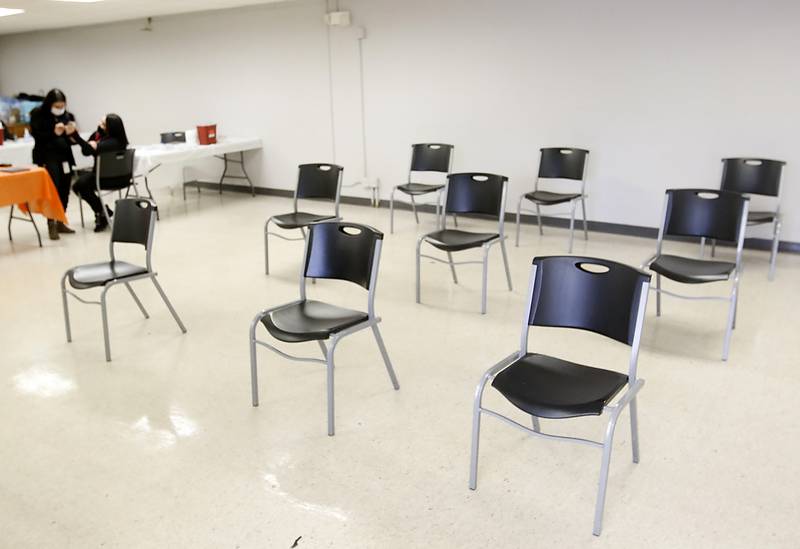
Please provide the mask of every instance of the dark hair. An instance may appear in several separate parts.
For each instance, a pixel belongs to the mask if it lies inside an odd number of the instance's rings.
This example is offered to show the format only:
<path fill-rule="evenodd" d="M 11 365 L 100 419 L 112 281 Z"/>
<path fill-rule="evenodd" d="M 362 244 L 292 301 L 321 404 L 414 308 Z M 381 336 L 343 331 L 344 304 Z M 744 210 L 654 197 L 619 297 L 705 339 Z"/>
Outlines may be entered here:
<path fill-rule="evenodd" d="M 123 122 L 120 116 L 114 113 L 110 113 L 105 116 L 106 122 L 106 134 L 108 137 L 115 138 L 125 147 L 127 147 L 129 143 Z"/>
<path fill-rule="evenodd" d="M 44 100 L 42 104 L 42 108 L 45 112 L 49 112 L 51 109 L 53 104 L 57 102 L 66 102 L 66 97 L 63 91 L 57 88 L 53 88 L 46 95 Z"/>

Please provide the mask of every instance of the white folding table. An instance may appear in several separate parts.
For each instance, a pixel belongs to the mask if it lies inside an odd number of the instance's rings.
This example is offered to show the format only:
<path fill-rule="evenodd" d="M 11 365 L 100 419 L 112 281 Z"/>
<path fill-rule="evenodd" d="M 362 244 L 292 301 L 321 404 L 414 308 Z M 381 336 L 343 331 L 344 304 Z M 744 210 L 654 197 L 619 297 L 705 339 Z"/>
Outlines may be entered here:
<path fill-rule="evenodd" d="M 206 158 L 217 158 L 224 161 L 223 171 L 219 181 L 219 192 L 221 193 L 224 180 L 229 179 L 243 179 L 247 181 L 252 193 L 255 197 L 254 185 L 246 171 L 244 160 L 244 152 L 263 148 L 261 138 L 249 138 L 227 137 L 222 136 L 216 144 L 208 145 L 201 145 L 194 143 L 182 143 L 156 144 L 135 146 L 136 151 L 135 160 L 135 169 L 136 177 L 141 177 L 144 181 L 147 192 L 152 197 L 149 186 L 148 177 L 161 166 L 165 164 L 187 164 L 193 161 Z M 239 164 L 241 175 L 234 175 L 229 173 L 229 164 Z M 196 185 L 199 191 L 200 187 L 199 182 L 182 182 L 184 200 L 186 195 L 185 189 L 187 185 Z"/>

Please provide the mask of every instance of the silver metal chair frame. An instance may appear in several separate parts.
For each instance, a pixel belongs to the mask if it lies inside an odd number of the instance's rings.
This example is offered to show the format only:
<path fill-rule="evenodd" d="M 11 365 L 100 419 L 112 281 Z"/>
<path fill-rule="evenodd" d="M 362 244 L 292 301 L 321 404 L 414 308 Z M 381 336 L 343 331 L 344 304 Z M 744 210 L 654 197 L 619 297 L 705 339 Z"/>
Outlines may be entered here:
<path fill-rule="evenodd" d="M 723 344 L 722 360 L 727 361 L 729 355 L 730 343 L 733 330 L 736 326 L 736 317 L 738 302 L 738 294 L 739 282 L 742 270 L 742 255 L 749 208 L 749 202 L 745 200 L 739 232 L 734 272 L 731 278 L 732 284 L 729 296 L 689 296 L 662 289 L 661 284 L 661 275 L 656 272 L 656 287 L 651 289 L 656 292 L 656 316 L 661 316 L 661 294 L 688 300 L 723 301 L 729 302 L 729 310 Z M 649 269 L 650 265 L 661 255 L 664 234 L 667 221 L 667 210 L 669 197 L 665 197 L 662 215 L 662 222 L 659 230 L 656 254 L 647 259 L 641 266 L 642 269 Z M 701 239 L 701 259 L 703 256 L 705 238 Z"/>
<path fill-rule="evenodd" d="M 307 241 L 307 235 L 304 227 L 299 227 L 302 237 L 298 238 L 287 237 L 281 234 L 269 230 L 269 225 L 273 220 L 275 216 L 271 216 L 266 222 L 264 228 L 265 262 L 265 274 L 270 275 L 269 264 L 269 234 L 287 241 Z M 334 203 L 334 217 L 325 221 L 337 221 L 341 220 L 340 213 L 340 199 L 342 184 L 343 170 L 340 170 L 338 179 L 336 195 Z M 293 212 L 298 213 L 298 198 L 297 194 L 298 190 L 296 185 L 293 196 Z"/>
<path fill-rule="evenodd" d="M 582 210 L 582 216 L 584 239 L 588 242 L 588 232 L 585 201 L 588 196 L 585 192 L 587 167 L 589 160 L 589 155 L 587 154 L 584 164 L 582 178 L 580 181 L 580 196 L 569 201 L 570 208 L 569 212 L 554 213 L 549 215 L 556 217 L 570 216 L 570 230 L 568 253 L 572 253 L 573 249 L 574 235 L 575 213 L 577 202 L 580 201 Z M 519 247 L 521 220 L 521 216 L 522 212 L 533 214 L 537 216 L 539 231 L 540 235 L 544 235 L 540 204 L 536 204 L 536 210 L 525 209 L 521 206 L 526 198 L 523 192 L 518 201 L 516 215 L 516 228 L 515 247 Z M 537 173 L 534 188 L 534 192 L 538 191 L 540 178 Z"/>
<path fill-rule="evenodd" d="M 420 253 L 423 242 L 432 243 L 427 234 L 418 238 L 416 246 L 416 303 L 421 303 L 421 258 L 426 258 L 441 263 L 449 264 L 454 283 L 458 285 L 458 280 L 455 265 L 479 264 L 483 266 L 482 275 L 481 313 L 485 315 L 487 307 L 488 261 L 489 252 L 494 244 L 500 244 L 504 266 L 507 278 L 508 290 L 512 291 L 512 283 L 505 244 L 507 237 L 504 233 L 504 225 L 507 185 L 507 180 L 503 185 L 501 204 L 498 222 L 498 237 L 487 242 L 482 245 L 483 255 L 482 261 L 471 261 L 453 262 L 452 252 L 447 252 L 448 260 L 444 261 L 440 258 Z M 441 223 L 441 230 L 446 229 L 446 212 L 443 211 L 439 219 Z M 444 191 L 444 204 L 447 205 L 447 194 L 449 190 L 449 182 Z"/>
<path fill-rule="evenodd" d="M 444 187 L 437 192 L 436 204 L 436 223 L 438 227 L 441 223 L 442 201 L 442 196 L 446 187 L 446 183 Z M 395 193 L 400 185 L 393 186 L 390 196 L 390 233 L 394 234 L 394 209 Z M 416 224 L 420 223 L 414 195 L 409 195 L 412 209 L 415 218 Z M 452 172 L 452 168 L 454 155 L 454 147 L 450 152 L 449 165 L 447 174 L 444 174 L 445 178 Z M 409 169 L 407 183 L 413 183 L 412 178 L 413 170 Z M 412 167 L 413 151 L 412 147 L 412 154 L 409 160 L 409 167 Z M 453 215 L 455 227 L 458 227 L 457 216 Z"/>
<path fill-rule="evenodd" d="M 124 284 L 136 304 L 145 318 L 150 318 L 148 313 L 130 285 L 134 281 L 149 278 L 152 282 L 182 332 L 186 334 L 187 330 L 156 278 L 158 273 L 152 268 L 151 255 L 155 221 L 156 215 L 151 214 L 148 242 L 146 248 L 146 273 L 107 282 L 102 288 L 100 301 L 94 301 L 84 300 L 72 291 L 67 289 L 66 284 L 71 268 L 63 275 L 60 282 L 66 335 L 67 342 L 72 342 L 72 338 L 67 295 L 70 295 L 81 303 L 99 305 L 101 309 L 106 361 L 111 362 L 110 344 L 107 309 L 107 293 L 113 286 Z M 114 241 L 110 239 L 109 250 L 111 261 L 115 261 L 114 246 Z"/>
<path fill-rule="evenodd" d="M 371 275 L 368 292 L 368 319 L 341 331 L 332 334 L 327 345 L 322 339 L 317 341 L 325 359 L 293 356 L 280 350 L 270 343 L 257 339 L 256 329 L 261 320 L 272 312 L 287 306 L 286 304 L 263 310 L 255 316 L 251 323 L 249 332 L 252 404 L 256 408 L 259 404 L 259 396 L 257 372 L 257 358 L 256 345 L 262 346 L 289 360 L 322 364 L 326 366 L 327 374 L 327 433 L 330 437 L 335 435 L 334 394 L 334 352 L 340 341 L 346 337 L 367 328 L 371 328 L 394 389 L 399 391 L 399 384 L 380 332 L 378 326 L 382 319 L 375 314 L 374 299 L 382 244 L 382 240 L 377 240 L 373 255 Z M 290 303 L 290 305 L 306 301 L 306 277 L 304 273 L 309 245 L 307 241 L 300 277 L 300 299 Z"/>
<path fill-rule="evenodd" d="M 532 428 L 523 425 L 514 420 L 482 406 L 482 398 L 485 387 L 505 368 L 528 353 L 528 339 L 529 329 L 528 320 L 530 316 L 537 268 L 534 264 L 531 271 L 528 293 L 528 299 L 521 333 L 520 350 L 506 357 L 485 372 L 477 386 L 474 396 L 469 488 L 473 490 L 477 489 L 477 472 L 480 434 L 481 414 L 492 416 L 535 437 L 587 445 L 602 449 L 602 457 L 594 517 L 593 534 L 598 537 L 601 532 L 611 454 L 615 429 L 620 415 L 626 407 L 630 407 L 631 440 L 633 463 L 639 463 L 639 451 L 637 405 L 636 397 L 646 381 L 637 378 L 638 357 L 642 330 L 648 295 L 649 283 L 644 283 L 642 287 L 629 363 L 627 390 L 611 404 L 605 406 L 603 412 L 610 413 L 603 442 L 581 438 L 557 435 L 542 432 L 538 417 L 531 415 Z"/>

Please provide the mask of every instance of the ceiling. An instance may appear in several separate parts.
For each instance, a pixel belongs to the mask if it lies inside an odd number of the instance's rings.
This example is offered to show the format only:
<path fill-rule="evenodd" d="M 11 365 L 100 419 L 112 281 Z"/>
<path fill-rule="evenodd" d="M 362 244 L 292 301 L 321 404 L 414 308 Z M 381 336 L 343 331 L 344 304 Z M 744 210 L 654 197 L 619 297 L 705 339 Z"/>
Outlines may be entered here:
<path fill-rule="evenodd" d="M 7 34 L 39 30 L 79 26 L 175 14 L 237 7 L 250 5 L 276 3 L 287 0 L 106 0 L 90 2 L 86 0 L 69 2 L 53 0 L 0 0 L 0 8 L 25 8 L 25 13 L 0 18 L 0 34 Z"/>

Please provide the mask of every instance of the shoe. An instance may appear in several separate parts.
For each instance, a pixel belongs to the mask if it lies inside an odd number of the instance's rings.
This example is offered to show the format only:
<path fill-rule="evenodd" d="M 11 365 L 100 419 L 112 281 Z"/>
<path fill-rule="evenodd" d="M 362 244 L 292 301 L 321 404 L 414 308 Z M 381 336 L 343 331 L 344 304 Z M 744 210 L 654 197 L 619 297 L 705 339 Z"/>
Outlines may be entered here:
<path fill-rule="evenodd" d="M 56 223 L 57 222 L 48 218 L 47 222 L 49 239 L 52 240 L 59 240 L 60 237 Z"/>
<path fill-rule="evenodd" d="M 96 214 L 95 219 L 95 223 L 94 232 L 97 233 L 101 232 L 107 229 L 109 225 L 108 221 L 105 215 L 101 214 Z"/>
<path fill-rule="evenodd" d="M 58 221 L 57 220 L 56 225 L 56 226 L 58 233 L 63 234 L 73 234 L 76 232 L 70 228 L 62 222 Z"/>

